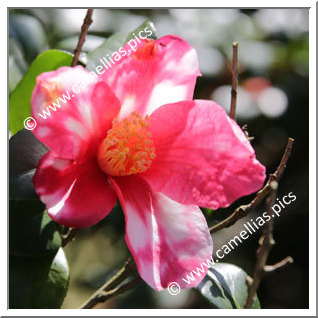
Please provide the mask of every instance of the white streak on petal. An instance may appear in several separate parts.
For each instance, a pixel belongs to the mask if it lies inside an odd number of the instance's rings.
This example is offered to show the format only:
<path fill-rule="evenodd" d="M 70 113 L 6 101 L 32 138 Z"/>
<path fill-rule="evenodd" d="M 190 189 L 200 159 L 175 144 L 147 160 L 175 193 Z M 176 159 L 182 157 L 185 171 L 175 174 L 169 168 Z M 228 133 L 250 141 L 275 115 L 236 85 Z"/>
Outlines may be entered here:
<path fill-rule="evenodd" d="M 135 106 L 136 96 L 132 95 L 128 95 L 127 98 L 126 96 L 122 105 L 120 115 L 120 119 L 122 119 L 129 116 L 134 110 L 136 105 Z"/>
<path fill-rule="evenodd" d="M 147 227 L 145 223 L 143 222 L 138 213 L 139 212 L 133 213 L 129 214 L 129 221 L 131 225 L 132 226 L 127 228 L 128 233 L 131 244 L 135 247 L 137 251 L 140 249 L 144 248 L 145 244 L 148 240 L 148 238 L 146 234 L 147 232 Z M 126 208 L 130 210 L 133 210 L 134 208 L 128 204 L 127 204 Z M 133 229 L 133 231 L 130 230 Z"/>
<path fill-rule="evenodd" d="M 79 110 L 82 116 L 90 129 L 93 130 L 93 120 L 92 116 L 91 107 L 89 103 L 80 103 L 78 107 Z"/>
<path fill-rule="evenodd" d="M 82 138 L 85 139 L 85 132 L 82 125 L 77 121 L 72 118 L 68 118 L 65 123 L 66 126 L 69 131 L 76 134 Z"/>
<path fill-rule="evenodd" d="M 187 52 L 186 52 L 179 62 L 179 60 L 173 60 L 169 61 L 165 67 L 165 71 L 169 71 L 180 72 L 185 75 L 189 74 L 189 75 L 193 74 L 193 70 L 198 68 L 198 60 L 196 50 L 192 49 Z"/>
<path fill-rule="evenodd" d="M 160 248 L 157 246 L 160 246 L 160 241 L 158 227 L 157 221 L 154 212 L 152 202 L 151 203 L 151 219 L 152 231 L 153 241 L 152 239 L 153 245 L 154 256 L 153 259 L 153 270 L 154 280 L 156 285 L 159 286 L 161 285 L 160 272 L 160 270 L 158 266 L 155 265 L 160 264 Z"/>
<path fill-rule="evenodd" d="M 187 86 L 188 85 L 176 85 L 167 80 L 165 80 L 155 86 L 151 95 L 150 99 L 148 103 L 148 109 L 147 113 L 150 114 L 159 106 L 165 105 L 166 104 L 175 102 L 180 101 L 180 96 L 186 96 Z"/>
<path fill-rule="evenodd" d="M 56 215 L 60 212 L 64 205 L 66 200 L 68 199 L 77 179 L 75 179 L 70 187 L 66 193 L 63 197 L 56 205 L 49 209 L 50 214 L 55 215 Z"/>
<path fill-rule="evenodd" d="M 58 160 L 53 161 L 52 166 L 54 168 L 57 170 L 61 171 L 62 170 L 66 167 L 69 166 L 69 160 L 60 159 L 56 159 Z"/>
<path fill-rule="evenodd" d="M 184 66 L 183 67 L 183 71 L 188 71 L 185 73 L 192 74 L 193 72 L 193 70 L 198 68 L 198 59 L 196 51 L 193 48 L 190 50 L 182 57 L 180 65 Z"/>

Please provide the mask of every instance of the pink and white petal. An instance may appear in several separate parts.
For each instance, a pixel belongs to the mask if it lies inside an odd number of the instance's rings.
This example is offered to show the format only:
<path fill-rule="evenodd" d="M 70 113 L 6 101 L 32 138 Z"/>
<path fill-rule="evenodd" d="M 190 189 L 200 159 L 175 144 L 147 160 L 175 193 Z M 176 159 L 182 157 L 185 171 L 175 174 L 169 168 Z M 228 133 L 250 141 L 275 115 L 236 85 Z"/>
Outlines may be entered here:
<path fill-rule="evenodd" d="M 112 88 L 122 105 L 120 113 L 120 118 L 127 117 L 132 111 L 136 111 L 143 115 L 150 114 L 160 106 L 165 104 L 179 101 L 192 99 L 197 76 L 201 75 L 199 69 L 198 58 L 195 50 L 185 41 L 179 37 L 170 35 L 156 40 L 140 40 L 140 44 L 135 40 L 136 46 L 133 53 L 129 44 L 124 46 L 123 51 L 132 53 L 122 57 L 111 66 L 106 69 L 102 76 L 106 83 Z"/>
<path fill-rule="evenodd" d="M 87 161 L 86 163 L 80 164 L 68 159 L 61 159 L 54 152 L 50 151 L 40 159 L 33 181 L 36 192 L 42 202 L 46 205 L 48 213 L 52 219 L 61 224 L 70 227 L 88 227 L 94 225 L 105 217 L 111 210 L 116 202 L 117 198 L 107 177 L 99 168 L 97 163 L 93 160 Z"/>
<path fill-rule="evenodd" d="M 257 161 L 254 150 L 241 129 L 226 113 L 219 105 L 211 101 L 195 100 L 197 101 L 187 101 L 163 106 L 154 112 L 150 117 L 150 128 L 154 141 L 156 156 L 150 168 L 142 175 L 155 191 L 161 192 L 172 199 L 184 204 L 193 204 L 214 209 L 228 206 L 239 197 L 250 194 L 258 190 L 263 185 L 265 178 L 265 167 Z"/>
<path fill-rule="evenodd" d="M 32 106 L 31 114 L 37 120 L 37 126 L 33 131 L 36 136 L 47 146 L 62 157 L 69 159 L 79 159 L 91 151 L 96 151 L 96 143 L 100 142 L 101 138 L 104 138 L 111 126 L 112 120 L 118 113 L 120 109 L 120 104 L 118 100 L 106 84 L 93 76 L 80 65 L 74 68 L 68 67 L 62 67 L 55 71 L 44 73 L 37 77 L 37 83 L 33 93 L 31 102 Z"/>
<path fill-rule="evenodd" d="M 204 278 L 207 268 L 203 267 L 202 275 L 194 275 L 194 279 L 188 283 L 181 278 L 187 279 L 187 275 L 201 267 L 202 263 L 211 258 L 212 252 L 212 241 L 205 218 L 197 206 L 189 205 L 182 205 L 170 199 L 163 194 L 154 192 L 144 180 L 137 176 L 130 176 L 126 177 L 115 177 L 111 179 L 124 211 L 126 222 L 126 242 L 135 260 L 140 276 L 152 287 L 157 290 L 165 289 L 173 282 L 177 282 L 181 288 L 189 288 L 197 285 Z"/>

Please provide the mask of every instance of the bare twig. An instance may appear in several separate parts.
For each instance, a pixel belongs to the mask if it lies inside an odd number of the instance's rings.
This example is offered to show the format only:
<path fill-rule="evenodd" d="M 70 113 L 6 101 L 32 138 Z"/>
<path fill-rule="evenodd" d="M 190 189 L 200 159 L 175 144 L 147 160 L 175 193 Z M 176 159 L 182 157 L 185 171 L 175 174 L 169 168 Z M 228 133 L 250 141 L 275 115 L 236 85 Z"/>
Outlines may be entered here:
<path fill-rule="evenodd" d="M 84 45 L 86 35 L 89 27 L 93 21 L 92 18 L 93 9 L 88 9 L 84 20 L 81 28 L 81 32 L 79 37 L 76 49 L 74 51 L 74 57 L 72 63 L 72 67 L 76 66 L 78 63 L 78 59 L 82 49 L 83 43 Z"/>
<path fill-rule="evenodd" d="M 289 138 L 286 147 L 284 154 L 278 167 L 274 173 L 270 175 L 268 180 L 264 187 L 258 192 L 253 200 L 249 204 L 240 206 L 227 218 L 221 222 L 210 228 L 210 233 L 212 234 L 224 228 L 229 227 L 236 223 L 240 219 L 244 217 L 253 209 L 257 207 L 270 192 L 271 188 L 270 184 L 274 180 L 278 182 L 282 175 L 284 171 L 286 164 L 291 152 L 294 140 L 291 138 Z"/>
<path fill-rule="evenodd" d="M 272 217 L 266 224 L 262 235 L 259 241 L 259 247 L 257 251 L 257 259 L 252 280 L 249 281 L 248 288 L 248 295 L 245 306 L 246 309 L 251 308 L 253 303 L 254 297 L 262 280 L 265 275 L 285 266 L 293 261 L 291 257 L 287 257 L 278 263 L 272 266 L 266 265 L 270 251 L 275 243 L 273 236 L 273 230 L 274 218 Z M 270 194 L 267 199 L 267 210 L 268 214 L 272 214 L 271 208 L 275 203 L 276 196 L 278 184 L 277 181 L 271 181 L 271 187 Z"/>
<path fill-rule="evenodd" d="M 62 236 L 62 247 L 66 246 L 69 242 L 73 240 L 76 234 L 78 233 L 79 229 L 80 228 L 69 228 L 67 233 L 63 235 Z"/>
<path fill-rule="evenodd" d="M 292 263 L 293 263 L 293 258 L 289 256 L 279 262 L 273 265 L 265 265 L 263 269 L 264 271 L 264 275 L 269 274 L 270 274 L 279 270 L 283 268 Z"/>
<path fill-rule="evenodd" d="M 136 272 L 136 265 L 133 259 L 129 258 L 126 262 L 124 266 L 109 280 L 90 297 L 81 307 L 81 308 L 85 309 L 92 308 L 98 303 L 104 302 L 110 298 L 123 293 L 129 289 L 131 289 L 139 279 L 139 275 L 135 278 L 129 282 L 120 286 L 119 286 L 125 279 L 129 277 Z"/>
<path fill-rule="evenodd" d="M 138 276 L 133 279 L 127 283 L 117 287 L 111 290 L 106 291 L 102 291 L 98 294 L 91 298 L 84 304 L 82 305 L 81 309 L 89 309 L 93 308 L 96 304 L 105 302 L 107 300 L 115 296 L 122 294 L 136 285 L 140 279 L 140 276 Z"/>
<path fill-rule="evenodd" d="M 251 136 L 249 136 L 249 133 L 247 129 L 248 128 L 247 124 L 244 124 L 241 128 L 245 134 L 248 140 L 251 141 L 255 139 L 255 137 Z"/>
<path fill-rule="evenodd" d="M 251 308 L 254 298 L 256 292 L 263 277 L 263 270 L 266 265 L 269 253 L 272 247 L 275 243 L 272 232 L 273 232 L 273 224 L 274 220 L 272 217 L 266 224 L 262 235 L 259 241 L 259 247 L 257 251 L 257 259 L 252 280 L 250 281 L 250 285 L 248 285 L 248 296 L 246 301 L 245 308 Z M 273 180 L 270 184 L 271 189 L 270 190 L 270 194 L 266 200 L 267 206 L 267 213 L 271 216 L 271 208 L 275 203 L 276 196 L 277 190 L 277 182 Z"/>
<path fill-rule="evenodd" d="M 257 290 L 265 274 L 269 273 L 281 268 L 287 264 L 292 262 L 292 258 L 288 257 L 276 264 L 271 266 L 267 265 L 268 256 L 272 248 L 275 243 L 273 236 L 273 230 L 274 218 L 272 217 L 266 224 L 261 237 L 259 241 L 259 247 L 257 251 L 257 258 L 255 267 L 253 277 L 249 282 L 248 287 L 248 296 L 246 301 L 245 308 L 251 308 Z M 268 182 L 269 190 L 269 195 L 266 201 L 267 208 L 267 212 L 270 216 L 272 213 L 271 208 L 275 203 L 278 186 L 278 179 L 282 174 L 286 165 L 287 161 L 292 149 L 293 140 L 289 138 L 283 157 L 279 166 L 277 169 L 277 172 L 270 176 L 269 183 Z"/>
<path fill-rule="evenodd" d="M 231 100 L 230 117 L 234 120 L 235 120 L 236 114 L 236 101 L 237 97 L 238 79 L 238 42 L 234 42 L 232 46 L 233 50 L 232 72 L 232 83 L 231 96 Z"/>
<path fill-rule="evenodd" d="M 109 290 L 114 288 L 122 282 L 132 274 L 136 269 L 136 265 L 133 259 L 132 258 L 128 258 L 128 259 L 122 268 L 109 280 L 104 284 L 103 288 L 104 292 L 105 290 Z"/>

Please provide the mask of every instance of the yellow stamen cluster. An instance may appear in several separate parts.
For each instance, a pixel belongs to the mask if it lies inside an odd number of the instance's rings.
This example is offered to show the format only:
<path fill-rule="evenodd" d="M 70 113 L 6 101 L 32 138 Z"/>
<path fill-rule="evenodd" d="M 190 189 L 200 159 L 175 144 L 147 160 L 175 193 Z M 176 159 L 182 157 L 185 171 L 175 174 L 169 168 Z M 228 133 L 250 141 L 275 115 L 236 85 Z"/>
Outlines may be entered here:
<path fill-rule="evenodd" d="M 108 132 L 106 138 L 104 139 L 99 147 L 98 154 L 98 162 L 102 170 L 107 174 L 113 176 L 124 176 L 144 172 L 149 168 L 155 156 L 155 149 L 153 146 L 152 134 L 149 130 L 149 118 L 147 115 L 144 119 L 138 112 L 133 112 L 126 118 L 119 122 L 116 118 L 114 121 L 112 127 Z"/>

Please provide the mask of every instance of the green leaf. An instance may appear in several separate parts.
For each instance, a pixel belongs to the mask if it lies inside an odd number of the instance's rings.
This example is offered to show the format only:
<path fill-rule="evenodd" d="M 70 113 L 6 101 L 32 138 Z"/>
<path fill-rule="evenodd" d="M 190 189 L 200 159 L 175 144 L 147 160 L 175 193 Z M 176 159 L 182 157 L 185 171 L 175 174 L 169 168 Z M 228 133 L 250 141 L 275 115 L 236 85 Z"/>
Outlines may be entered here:
<path fill-rule="evenodd" d="M 225 263 L 219 263 L 212 266 L 203 280 L 195 289 L 211 304 L 213 308 L 224 309 L 235 309 L 244 308 L 248 293 L 246 281 L 247 275 L 242 269 L 234 265 Z M 260 304 L 256 294 L 252 306 L 253 309 L 260 309 Z"/>
<path fill-rule="evenodd" d="M 204 213 L 205 214 L 208 216 L 211 216 L 209 215 L 213 214 L 214 211 L 216 211 L 208 208 L 201 208 L 201 209 Z"/>
<path fill-rule="evenodd" d="M 123 32 L 119 32 L 111 36 L 100 46 L 94 50 L 88 53 L 87 54 L 87 60 L 86 69 L 90 71 L 95 71 L 97 66 L 103 66 L 102 62 L 99 60 L 104 58 L 105 57 L 108 61 L 107 53 L 110 57 L 111 56 L 113 52 L 117 51 L 118 49 L 124 45 L 126 37 L 127 37 L 127 33 Z"/>
<path fill-rule="evenodd" d="M 23 129 L 11 138 L 9 142 L 9 197 L 12 199 L 20 199 L 37 198 L 33 186 L 32 179 L 39 160 L 48 150 L 34 135 L 33 133 L 27 130 Z"/>
<path fill-rule="evenodd" d="M 63 249 L 61 247 L 55 255 L 43 257 L 31 257 L 10 255 L 9 260 L 9 309 L 43 309 L 48 308 L 53 309 L 60 308 L 66 295 L 69 279 L 69 270 Z"/>
<path fill-rule="evenodd" d="M 9 250 L 11 255 L 28 256 L 45 256 L 55 254 L 60 247 L 62 242 L 58 229 L 58 225 L 50 218 L 46 212 L 44 212 L 45 208 L 44 204 L 37 200 L 9 200 Z"/>
<path fill-rule="evenodd" d="M 90 71 L 96 71 L 96 66 L 102 66 L 104 67 L 101 61 L 104 57 L 109 61 L 107 54 L 110 56 L 116 51 L 123 46 L 130 40 L 136 37 L 134 35 L 138 36 L 139 32 L 147 27 L 152 33 L 150 38 L 156 39 L 156 31 L 153 23 L 149 21 L 146 21 L 130 33 L 128 32 L 120 32 L 115 34 L 110 37 L 100 46 L 98 48 L 87 54 L 87 62 L 86 69 Z"/>
<path fill-rule="evenodd" d="M 45 206 L 38 200 L 9 200 L 9 304 L 10 308 L 60 308 L 68 288 L 69 272 L 64 253 L 60 247 L 62 242 L 58 229 L 58 225 L 44 212 Z"/>
<path fill-rule="evenodd" d="M 9 125 L 10 131 L 14 134 L 23 128 L 24 122 L 25 119 L 30 116 L 31 104 L 31 99 L 32 93 L 36 83 L 36 77 L 41 73 L 55 70 L 62 66 L 70 66 L 72 61 L 72 55 L 68 53 L 62 51 L 56 50 L 48 50 L 39 55 L 33 62 L 28 70 L 22 79 L 12 93 L 11 93 L 9 101 Z"/>
<path fill-rule="evenodd" d="M 148 21 L 143 22 L 140 26 L 135 29 L 130 33 L 128 35 L 126 38 L 125 42 L 127 42 L 135 37 L 135 35 L 138 37 L 139 32 L 147 28 L 152 31 L 152 33 L 150 37 L 147 37 L 153 39 L 157 39 L 156 33 L 156 29 L 153 23 L 154 22 Z"/>

